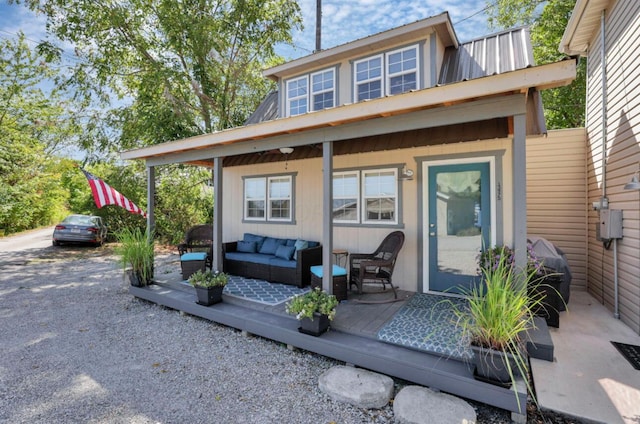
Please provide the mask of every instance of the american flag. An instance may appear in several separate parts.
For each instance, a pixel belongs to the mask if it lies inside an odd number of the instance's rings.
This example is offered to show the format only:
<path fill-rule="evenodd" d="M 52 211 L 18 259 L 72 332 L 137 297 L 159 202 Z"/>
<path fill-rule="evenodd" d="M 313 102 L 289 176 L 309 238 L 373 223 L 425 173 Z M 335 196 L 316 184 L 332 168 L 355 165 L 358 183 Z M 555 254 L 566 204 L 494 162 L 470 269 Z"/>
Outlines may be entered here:
<path fill-rule="evenodd" d="M 131 213 L 139 214 L 146 218 L 146 213 L 136 205 L 106 183 L 101 179 L 88 172 L 81 168 L 87 179 L 91 188 L 95 203 L 98 208 L 101 208 L 106 205 L 117 205 L 124 208 Z"/>

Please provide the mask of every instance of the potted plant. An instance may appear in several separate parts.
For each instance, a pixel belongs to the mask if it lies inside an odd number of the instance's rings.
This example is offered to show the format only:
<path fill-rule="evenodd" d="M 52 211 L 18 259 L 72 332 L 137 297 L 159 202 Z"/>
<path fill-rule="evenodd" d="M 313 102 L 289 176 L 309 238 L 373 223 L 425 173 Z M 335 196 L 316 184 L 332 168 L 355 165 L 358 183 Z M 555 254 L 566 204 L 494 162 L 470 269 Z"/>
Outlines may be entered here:
<path fill-rule="evenodd" d="M 329 326 L 329 321 L 334 319 L 338 302 L 334 295 L 330 295 L 317 286 L 309 292 L 295 297 L 286 304 L 286 311 L 290 314 L 296 315 L 301 324 L 299 331 L 303 333 L 318 336 L 326 331 Z"/>
<path fill-rule="evenodd" d="M 221 302 L 223 290 L 228 282 L 228 274 L 217 271 L 206 271 L 198 270 L 189 277 L 188 282 L 196 289 L 197 303 L 206 306 Z"/>
<path fill-rule="evenodd" d="M 543 297 L 538 294 L 531 294 L 527 288 L 530 282 L 536 279 L 537 267 L 527 266 L 522 270 L 516 270 L 513 261 L 513 251 L 507 247 L 496 247 L 483 252 L 480 258 L 480 269 L 483 279 L 482 283 L 465 292 L 467 303 L 459 304 L 451 302 L 457 325 L 470 341 L 474 359 L 476 378 L 506 386 L 511 385 L 515 388 L 515 382 L 522 375 L 531 394 L 533 392 L 526 377 L 528 372 L 528 361 L 525 344 L 524 336 L 528 330 L 535 328 L 534 311 L 540 307 Z"/>
<path fill-rule="evenodd" d="M 153 238 L 149 236 L 148 232 L 144 232 L 138 228 L 132 229 L 124 228 L 116 233 L 116 238 L 119 243 L 114 250 L 119 257 L 119 261 L 129 278 L 131 285 L 136 286 L 145 286 L 151 283 L 153 278 L 154 248 Z"/>

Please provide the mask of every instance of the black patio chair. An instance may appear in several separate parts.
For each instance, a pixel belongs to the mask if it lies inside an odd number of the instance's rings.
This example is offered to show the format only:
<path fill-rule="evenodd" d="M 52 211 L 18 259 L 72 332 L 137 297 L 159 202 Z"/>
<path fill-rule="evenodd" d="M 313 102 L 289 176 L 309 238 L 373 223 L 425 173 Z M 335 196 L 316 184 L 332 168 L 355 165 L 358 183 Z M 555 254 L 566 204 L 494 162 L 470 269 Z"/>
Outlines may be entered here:
<path fill-rule="evenodd" d="M 390 285 L 396 299 L 398 295 L 392 282 L 392 276 L 397 257 L 403 245 L 405 237 L 403 232 L 399 231 L 395 231 L 387 235 L 375 252 L 369 254 L 359 253 L 350 254 L 350 286 L 356 285 L 358 293 L 362 294 L 363 283 L 381 283 L 384 291 L 386 288 L 386 283 Z"/>
<path fill-rule="evenodd" d="M 199 225 L 195 225 L 187 230 L 184 241 L 176 246 L 181 257 L 184 253 L 199 252 L 207 252 L 206 263 L 206 268 L 207 266 L 210 270 L 212 266 L 213 226 L 210 224 L 203 224 Z"/>

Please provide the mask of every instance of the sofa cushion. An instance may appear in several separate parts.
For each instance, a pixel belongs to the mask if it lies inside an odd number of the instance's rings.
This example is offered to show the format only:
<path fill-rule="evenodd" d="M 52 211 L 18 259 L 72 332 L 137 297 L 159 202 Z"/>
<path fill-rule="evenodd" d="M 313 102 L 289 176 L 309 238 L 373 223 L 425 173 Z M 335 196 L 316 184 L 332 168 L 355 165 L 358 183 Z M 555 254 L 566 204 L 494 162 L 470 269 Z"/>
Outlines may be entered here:
<path fill-rule="evenodd" d="M 295 246 L 296 240 L 297 239 L 288 239 L 287 238 L 285 246 L 286 245 L 287 246 Z"/>
<path fill-rule="evenodd" d="M 316 247 L 320 245 L 320 243 L 316 241 L 308 241 L 308 248 L 311 248 Z"/>
<path fill-rule="evenodd" d="M 275 253 L 275 256 L 279 258 L 287 260 L 291 260 L 295 252 L 295 247 L 293 246 L 279 245 Z"/>
<path fill-rule="evenodd" d="M 332 276 L 346 276 L 347 274 L 346 269 L 337 265 L 333 264 L 335 265 L 332 265 Z M 322 278 L 323 272 L 323 265 L 318 265 L 316 266 L 311 266 L 310 269 L 311 273 L 318 277 L 318 278 Z"/>
<path fill-rule="evenodd" d="M 299 250 L 302 250 L 308 248 L 308 241 L 302 240 L 297 240 L 294 245 L 295 249 L 294 260 L 297 260 L 297 255 Z"/>
<path fill-rule="evenodd" d="M 266 238 L 265 236 L 262 236 L 249 233 L 245 233 L 243 237 L 243 241 L 255 241 L 256 243 L 256 251 L 260 252 L 260 249 Z"/>
<path fill-rule="evenodd" d="M 228 260 L 249 262 L 254 263 L 268 265 L 270 260 L 276 258 L 271 255 L 266 255 L 258 253 L 251 253 L 231 252 L 227 252 L 224 257 Z"/>
<path fill-rule="evenodd" d="M 237 250 L 238 252 L 251 253 L 256 253 L 257 249 L 257 242 L 255 241 L 238 241 L 237 244 Z"/>
<path fill-rule="evenodd" d="M 269 266 L 274 266 L 286 268 L 296 268 L 297 266 L 297 262 L 293 260 L 287 260 L 280 258 L 271 256 L 269 262 Z"/>
<path fill-rule="evenodd" d="M 259 253 L 264 254 L 274 255 L 278 247 L 285 244 L 286 240 L 277 238 L 267 237 L 262 245 L 258 250 Z"/>

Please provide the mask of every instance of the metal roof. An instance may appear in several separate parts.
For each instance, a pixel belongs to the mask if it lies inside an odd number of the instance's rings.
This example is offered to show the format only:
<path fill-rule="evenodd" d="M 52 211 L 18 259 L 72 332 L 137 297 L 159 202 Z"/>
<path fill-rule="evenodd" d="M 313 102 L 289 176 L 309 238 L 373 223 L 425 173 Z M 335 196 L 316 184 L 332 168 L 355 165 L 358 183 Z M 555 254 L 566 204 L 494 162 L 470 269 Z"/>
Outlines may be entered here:
<path fill-rule="evenodd" d="M 494 75 L 534 66 L 533 53 L 528 28 L 522 27 L 490 35 L 461 44 L 458 48 L 452 46 L 446 48 L 438 84 L 442 85 L 479 78 L 485 76 Z"/>
<path fill-rule="evenodd" d="M 278 90 L 270 92 L 257 108 L 245 122 L 244 125 L 254 124 L 266 121 L 274 120 L 274 119 L 278 118 Z"/>

